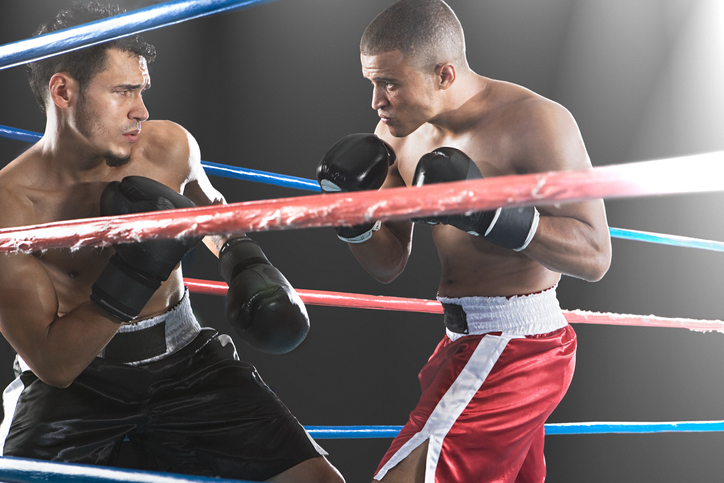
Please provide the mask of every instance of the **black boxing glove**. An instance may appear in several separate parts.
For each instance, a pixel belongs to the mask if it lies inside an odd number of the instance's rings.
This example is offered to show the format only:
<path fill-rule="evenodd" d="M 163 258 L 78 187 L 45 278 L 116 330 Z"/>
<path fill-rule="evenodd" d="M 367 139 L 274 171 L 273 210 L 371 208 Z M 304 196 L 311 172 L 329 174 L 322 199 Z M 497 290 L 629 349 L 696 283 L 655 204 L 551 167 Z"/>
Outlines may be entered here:
<path fill-rule="evenodd" d="M 413 219 L 416 223 L 439 224 L 448 224 L 476 236 L 482 236 L 493 244 L 518 251 L 527 247 L 535 234 L 539 220 L 539 213 L 535 207 L 527 206 L 525 207 L 508 207 L 466 214 L 446 215 Z M 424 155 L 418 163 L 413 178 L 412 186 L 421 186 L 444 182 L 483 179 L 480 170 L 466 154 L 456 148 L 442 147 Z"/>
<path fill-rule="evenodd" d="M 244 341 L 257 349 L 270 354 L 281 354 L 289 352 L 295 348 L 305 339 L 310 327 L 308 315 L 305 306 L 294 289 L 278 269 L 271 264 L 257 243 L 246 236 L 228 239 L 219 252 L 220 272 L 229 287 L 227 294 L 227 318 L 229 322 Z"/>
<path fill-rule="evenodd" d="M 114 245 L 115 253 L 109 260 L 108 264 L 92 287 L 91 299 L 123 322 L 127 322 L 138 316 L 145 305 L 159 287 L 170 275 L 183 258 L 204 236 L 186 238 L 156 239 L 134 243 L 123 243 Z M 168 187 L 156 181 L 140 176 L 127 176 L 120 182 L 110 182 L 101 195 L 100 212 L 102 216 L 119 215 L 182 208 L 188 208 L 196 206 L 192 201 Z"/>
<path fill-rule="evenodd" d="M 348 134 L 331 147 L 320 162 L 317 168 L 317 178 L 323 192 L 346 192 L 379 189 L 386 179 L 388 168 L 395 160 L 395 153 L 387 143 L 373 134 Z M 343 226 L 334 227 L 340 239 L 349 243 L 360 243 L 369 239 L 380 226 L 380 221 L 369 223 L 349 227 Z"/>

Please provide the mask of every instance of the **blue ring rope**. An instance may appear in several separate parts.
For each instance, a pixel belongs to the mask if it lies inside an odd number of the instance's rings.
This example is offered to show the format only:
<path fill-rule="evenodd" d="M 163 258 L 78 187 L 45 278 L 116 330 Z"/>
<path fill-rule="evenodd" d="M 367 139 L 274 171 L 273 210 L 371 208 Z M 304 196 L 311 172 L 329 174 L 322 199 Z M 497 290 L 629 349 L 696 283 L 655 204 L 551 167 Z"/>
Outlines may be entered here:
<path fill-rule="evenodd" d="M 171 473 L 155 472 L 57 462 L 5 456 L 0 456 L 0 480 L 7 483 L 45 483 L 49 482 L 60 483 L 182 483 L 255 483 L 247 480 L 220 479 L 222 478 L 184 475 Z"/>
<path fill-rule="evenodd" d="M 153 481 L 160 483 L 245 483 L 240 480 L 234 480 L 163 473 L 146 472 L 138 470 L 119 469 L 43 461 L 12 457 L 0 457 L 0 480 L 10 483 L 80 482 L 85 483 L 131 483 Z M 682 421 L 677 422 L 595 422 L 545 424 L 546 435 L 597 434 L 644 434 L 668 432 L 724 432 L 724 421 Z M 311 436 L 320 439 L 392 438 L 398 434 L 403 426 L 306 426 Z"/>
<path fill-rule="evenodd" d="M 316 181 L 308 179 L 289 176 L 209 162 L 200 161 L 207 174 L 292 188 L 320 192 L 320 187 Z M 679 236 L 616 228 L 609 228 L 611 237 L 615 238 L 675 246 L 701 249 L 724 252 L 724 242 Z M 0 137 L 31 143 L 36 142 L 43 136 L 39 133 L 0 125 Z"/>
<path fill-rule="evenodd" d="M 269 1 L 264 0 L 173 0 L 162 4 L 141 9 L 71 28 L 11 43 L 0 46 L 0 70 L 106 41 L 189 20 Z M 649 423 L 567 423 L 546 425 L 546 434 L 593 434 L 724 431 L 724 421 L 697 421 L 693 422 Z M 319 191 L 317 183 L 311 180 L 283 176 L 256 170 L 245 170 L 215 163 L 201 162 L 208 174 L 303 189 Z M 718 242 L 629 230 L 610 228 L 611 237 L 671 245 L 693 247 L 724 252 L 724 244 Z M 333 427 L 309 426 L 307 431 L 320 439 L 393 437 L 401 430 L 401 426 L 387 426 Z M 73 470 L 60 472 L 44 471 L 37 467 L 43 463 L 32 461 L 33 469 L 24 471 L 6 466 L 0 470 L 0 475 L 5 481 L 14 482 L 48 481 L 48 475 L 53 474 L 52 481 L 71 479 L 77 481 L 77 473 Z M 82 479 L 88 481 L 129 481 L 129 471 L 98 468 Z M 34 142 L 42 136 L 37 133 L 0 126 L 0 136 L 27 142 Z M 178 478 L 168 475 L 168 481 L 222 481 L 214 478 Z M 6 463 L 15 459 L 6 457 L 1 459 Z M 54 463 L 56 467 L 65 465 Z M 131 471 L 136 474 L 143 472 Z"/>
<path fill-rule="evenodd" d="M 206 173 L 212 175 L 249 181 L 269 184 L 298 189 L 313 191 L 321 191 L 317 182 L 313 180 L 288 176 L 262 171 L 225 165 L 206 161 L 200 161 Z M 36 132 L 0 125 L 0 138 L 5 138 L 30 143 L 34 143 L 42 138 L 42 134 Z"/>
<path fill-rule="evenodd" d="M 570 423 L 547 424 L 545 434 L 552 435 L 613 434 L 643 434 L 673 432 L 724 432 L 724 421 L 680 421 L 678 422 L 592 422 Z"/>
<path fill-rule="evenodd" d="M 42 138 L 42 134 L 36 132 L 0 125 L 0 137 L 29 143 L 34 143 L 38 141 Z"/>
<path fill-rule="evenodd" d="M 309 179 L 295 177 L 246 168 L 242 168 L 204 161 L 200 161 L 206 173 L 212 175 L 280 186 L 298 189 L 320 192 L 321 190 L 317 181 Z"/>
<path fill-rule="evenodd" d="M 273 0 L 173 0 L 69 28 L 5 44 L 0 46 L 0 69 L 12 67 L 122 37 L 175 24 L 181 22 L 232 10 L 249 7 L 255 4 L 267 3 Z"/>
<path fill-rule="evenodd" d="M 617 434 L 644 434 L 670 432 L 724 432 L 724 421 L 681 421 L 679 422 L 590 422 L 568 423 L 554 423 L 545 425 L 545 435 L 551 435 Z M 354 439 L 391 438 L 396 436 L 403 426 L 391 426 L 377 425 L 375 426 L 305 426 L 311 436 L 320 439 Z"/>
<path fill-rule="evenodd" d="M 686 237 L 674 235 L 662 234 L 640 231 L 615 228 L 609 228 L 610 233 L 613 238 L 641 241 L 651 243 L 682 247 L 695 248 L 721 252 L 724 252 L 724 242 Z"/>

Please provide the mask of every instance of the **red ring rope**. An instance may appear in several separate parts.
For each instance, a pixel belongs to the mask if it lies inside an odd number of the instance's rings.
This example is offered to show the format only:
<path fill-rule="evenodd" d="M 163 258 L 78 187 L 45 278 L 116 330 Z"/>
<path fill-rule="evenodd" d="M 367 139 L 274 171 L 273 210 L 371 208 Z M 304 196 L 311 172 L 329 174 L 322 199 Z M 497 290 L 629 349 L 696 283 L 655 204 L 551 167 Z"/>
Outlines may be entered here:
<path fill-rule="evenodd" d="M 335 292 L 295 289 L 305 304 L 354 308 L 434 313 L 443 314 L 442 305 L 436 300 L 415 299 L 385 296 L 376 296 Z M 625 314 L 602 313 L 576 310 L 562 312 L 569 323 L 601 324 L 610 325 L 652 327 L 685 328 L 692 330 L 705 332 L 712 331 L 724 332 L 724 321 L 718 320 L 701 320 L 685 318 L 671 318 Z M 209 281 L 185 278 L 184 282 L 191 292 L 215 295 L 225 295 L 228 288 L 225 282 Z"/>
<path fill-rule="evenodd" d="M 405 187 L 379 191 L 317 195 L 130 215 L 58 222 L 31 226 L 0 229 L 0 252 L 31 251 L 62 247 L 103 246 L 124 241 L 138 241 L 155 237 L 177 237 L 187 235 L 221 234 L 316 227 L 343 224 L 352 225 L 378 219 L 387 220 L 491 209 L 502 206 L 539 205 L 607 198 L 714 191 L 724 190 L 724 178 L 704 175 L 715 171 L 724 161 L 724 152 L 687 157 L 600 167 L 578 171 L 564 171 L 499 177 L 410 188 Z"/>

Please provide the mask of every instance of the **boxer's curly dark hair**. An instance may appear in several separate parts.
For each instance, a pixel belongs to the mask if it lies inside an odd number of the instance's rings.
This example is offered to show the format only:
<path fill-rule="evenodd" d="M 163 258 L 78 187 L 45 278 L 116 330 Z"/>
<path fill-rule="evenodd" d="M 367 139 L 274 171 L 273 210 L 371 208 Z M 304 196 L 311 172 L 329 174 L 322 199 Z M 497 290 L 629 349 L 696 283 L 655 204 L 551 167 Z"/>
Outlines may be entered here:
<path fill-rule="evenodd" d="M 78 82 L 82 93 L 86 89 L 92 78 L 104 68 L 106 61 L 106 51 L 112 48 L 131 53 L 137 56 L 145 58 L 148 63 L 152 62 L 156 56 L 155 47 L 147 43 L 137 35 L 117 39 L 27 64 L 27 71 L 31 89 L 41 110 L 45 113 L 49 79 L 58 72 L 65 72 Z M 87 23 L 126 12 L 116 5 L 103 5 L 95 1 L 83 3 L 75 3 L 67 10 L 62 10 L 50 21 L 40 25 L 33 35 L 35 36 Z"/>

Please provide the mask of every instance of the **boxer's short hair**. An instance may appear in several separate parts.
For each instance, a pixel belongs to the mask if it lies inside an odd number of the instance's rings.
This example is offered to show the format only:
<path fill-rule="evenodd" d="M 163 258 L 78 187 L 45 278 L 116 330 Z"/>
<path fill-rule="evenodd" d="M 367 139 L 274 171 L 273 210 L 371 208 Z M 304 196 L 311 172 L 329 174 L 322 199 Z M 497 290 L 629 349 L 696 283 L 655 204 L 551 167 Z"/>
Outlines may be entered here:
<path fill-rule="evenodd" d="M 465 43 L 463 29 L 457 17 L 450 7 L 442 0 L 400 0 L 381 12 L 368 26 L 364 32 L 360 44 L 360 52 L 364 55 L 375 55 L 397 50 L 410 57 L 418 68 L 428 69 L 447 62 L 453 62 L 459 65 L 467 65 L 465 58 Z"/>

